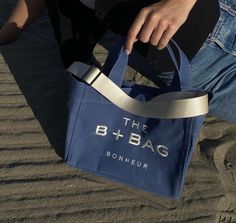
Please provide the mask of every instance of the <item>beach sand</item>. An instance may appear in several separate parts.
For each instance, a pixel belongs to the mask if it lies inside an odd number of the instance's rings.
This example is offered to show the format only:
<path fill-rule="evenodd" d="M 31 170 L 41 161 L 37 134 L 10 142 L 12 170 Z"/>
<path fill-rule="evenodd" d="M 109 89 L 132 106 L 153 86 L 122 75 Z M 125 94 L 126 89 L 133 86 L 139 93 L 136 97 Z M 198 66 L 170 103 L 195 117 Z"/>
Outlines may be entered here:
<path fill-rule="evenodd" d="M 69 223 L 75 222 L 88 223 L 175 223 L 180 222 L 193 223 L 231 223 L 236 222 L 236 126 L 213 117 L 208 116 L 203 128 L 188 171 L 182 196 L 177 202 L 136 190 L 81 172 L 66 165 L 55 152 L 60 153 L 64 146 L 67 113 L 66 108 L 68 89 L 63 67 L 60 60 L 56 43 L 47 16 L 43 16 L 30 27 L 24 31 L 18 41 L 7 46 L 0 47 L 0 222 L 38 222 L 42 223 L 46 222 Z M 14 0 L 0 0 L 0 26 L 2 25 L 9 11 L 13 6 Z M 107 52 L 99 44 L 94 51 L 95 55 L 100 61 L 104 61 Z M 141 84 L 146 81 L 140 76 L 134 77 L 134 71 L 130 70 L 128 76 Z"/>

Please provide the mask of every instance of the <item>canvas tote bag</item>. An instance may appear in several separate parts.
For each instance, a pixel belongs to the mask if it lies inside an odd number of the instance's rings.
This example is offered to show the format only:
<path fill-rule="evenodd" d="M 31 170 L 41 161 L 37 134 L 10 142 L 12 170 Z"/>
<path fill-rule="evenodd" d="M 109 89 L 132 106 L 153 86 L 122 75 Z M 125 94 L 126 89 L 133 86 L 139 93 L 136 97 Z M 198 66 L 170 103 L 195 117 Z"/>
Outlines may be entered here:
<path fill-rule="evenodd" d="M 174 41 L 168 48 L 171 57 L 176 67 L 176 71 L 171 86 L 164 89 L 160 89 L 123 81 L 128 58 L 123 49 L 122 40 L 110 53 L 102 70 L 98 68 L 79 62 L 74 62 L 68 70 L 70 87 L 69 102 L 69 115 L 66 141 L 65 162 L 74 167 L 137 188 L 173 199 L 178 198 L 181 193 L 185 176 L 198 135 L 204 119 L 204 114 L 208 113 L 208 98 L 206 92 L 188 90 L 188 81 L 190 76 L 189 63 L 186 56 Z M 178 64 L 172 49 L 174 47 L 178 52 L 180 60 Z M 157 75 L 156 70 L 150 66 L 149 75 Z"/>

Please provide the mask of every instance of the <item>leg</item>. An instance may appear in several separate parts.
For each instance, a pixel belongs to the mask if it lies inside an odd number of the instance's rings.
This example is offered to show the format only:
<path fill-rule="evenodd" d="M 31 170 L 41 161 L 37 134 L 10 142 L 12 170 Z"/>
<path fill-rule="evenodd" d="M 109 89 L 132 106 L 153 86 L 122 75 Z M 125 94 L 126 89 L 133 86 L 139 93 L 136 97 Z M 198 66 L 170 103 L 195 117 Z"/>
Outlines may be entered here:
<path fill-rule="evenodd" d="M 209 92 L 210 98 L 210 103 L 209 105 L 210 113 L 224 120 L 236 123 L 236 57 L 231 54 L 224 52 L 216 43 L 212 42 L 207 42 L 201 49 L 196 56 L 192 61 L 192 71 L 191 86 L 195 88 L 199 88 L 205 91 Z"/>
<path fill-rule="evenodd" d="M 220 0 L 220 17 L 212 33 L 192 61 L 192 74 L 191 85 L 194 87 L 199 88 L 210 93 L 211 97 L 210 104 L 210 113 L 222 119 L 236 123 L 236 46 L 235 42 L 236 30 L 235 23 L 236 25 L 236 10 L 233 11 L 233 2 L 225 0 Z"/>
<path fill-rule="evenodd" d="M 16 40 L 21 30 L 41 15 L 45 8 L 45 0 L 19 0 L 17 3 L 15 8 L 8 19 L 8 20 L 2 28 L 1 27 L 0 34 L 0 45 L 7 44 Z"/>

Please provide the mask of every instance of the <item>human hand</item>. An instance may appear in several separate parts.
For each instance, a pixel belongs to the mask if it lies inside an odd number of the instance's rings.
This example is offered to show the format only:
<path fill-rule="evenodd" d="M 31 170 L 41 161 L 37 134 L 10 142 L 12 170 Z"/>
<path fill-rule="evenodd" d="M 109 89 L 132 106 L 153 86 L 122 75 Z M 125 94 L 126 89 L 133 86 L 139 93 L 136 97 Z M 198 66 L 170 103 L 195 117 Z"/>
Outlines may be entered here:
<path fill-rule="evenodd" d="M 134 43 L 139 40 L 144 43 L 149 43 L 154 46 L 155 46 L 160 50 L 166 47 L 168 43 L 173 36 L 181 26 L 187 19 L 189 13 L 195 4 L 197 0 L 164 0 L 153 4 L 142 9 L 139 13 L 135 19 L 128 32 L 127 39 L 125 47 L 127 54 L 131 53 Z"/>

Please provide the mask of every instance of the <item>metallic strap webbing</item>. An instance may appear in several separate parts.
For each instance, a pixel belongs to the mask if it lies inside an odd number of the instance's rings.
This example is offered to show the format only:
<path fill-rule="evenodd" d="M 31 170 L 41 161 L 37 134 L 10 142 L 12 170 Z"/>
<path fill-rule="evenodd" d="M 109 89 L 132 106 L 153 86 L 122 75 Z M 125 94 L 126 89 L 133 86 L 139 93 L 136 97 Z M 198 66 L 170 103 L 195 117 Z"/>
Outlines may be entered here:
<path fill-rule="evenodd" d="M 177 92 L 172 92 L 166 93 L 159 95 L 148 101 L 144 102 L 139 101 L 132 98 L 128 95 L 118 86 L 113 82 L 97 68 L 88 65 L 83 63 L 78 62 L 74 62 L 68 69 L 67 71 L 86 83 L 92 87 L 102 95 L 114 104 L 120 108 L 128 112 L 141 116 L 152 118 L 170 119 L 181 118 L 185 118 L 198 116 L 208 114 L 208 97 L 207 93 L 203 92 L 191 92 L 187 91 Z"/>

